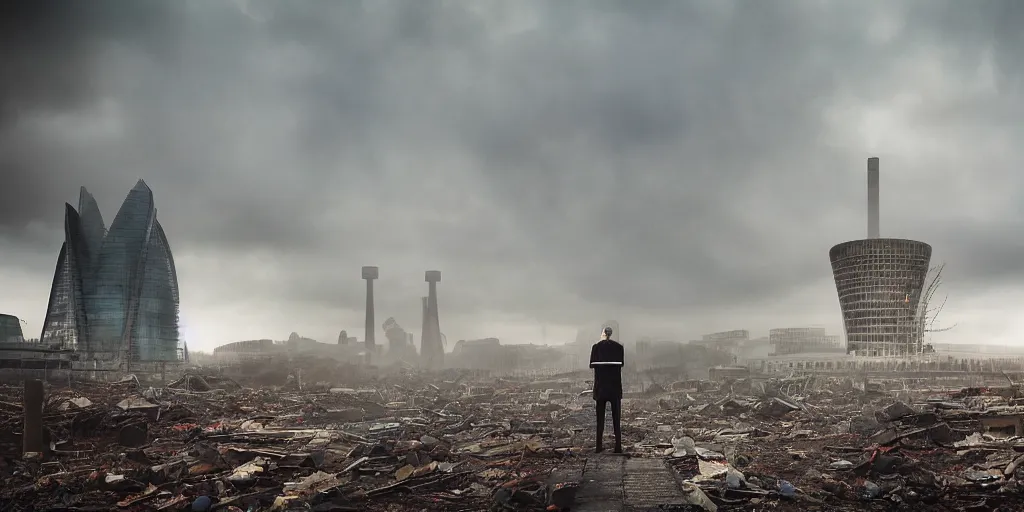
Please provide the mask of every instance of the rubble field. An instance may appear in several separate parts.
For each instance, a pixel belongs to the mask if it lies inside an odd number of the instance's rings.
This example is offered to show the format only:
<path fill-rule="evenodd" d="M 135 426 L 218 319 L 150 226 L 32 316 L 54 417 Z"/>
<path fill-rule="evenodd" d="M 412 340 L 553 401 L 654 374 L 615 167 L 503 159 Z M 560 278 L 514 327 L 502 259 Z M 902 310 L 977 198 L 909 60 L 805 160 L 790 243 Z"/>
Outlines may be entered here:
<path fill-rule="evenodd" d="M 190 373 L 167 385 L 148 384 L 131 375 L 118 382 L 47 383 L 43 413 L 45 451 L 22 454 L 23 386 L 0 386 L 0 511 L 16 510 L 429 511 L 571 510 L 576 495 L 587 489 L 586 464 L 608 466 L 607 455 L 594 455 L 594 404 L 589 395 L 589 372 L 517 379 L 454 371 L 431 373 L 402 369 L 345 383 L 300 383 L 297 378 L 276 386 L 247 385 L 211 372 Z M 1019 386 L 965 388 L 890 381 L 870 384 L 820 376 L 717 382 L 685 380 L 663 385 L 649 383 L 623 399 L 623 428 L 626 459 L 657 459 L 669 465 L 684 499 L 650 510 L 832 510 L 1024 511 L 1024 399 Z"/>

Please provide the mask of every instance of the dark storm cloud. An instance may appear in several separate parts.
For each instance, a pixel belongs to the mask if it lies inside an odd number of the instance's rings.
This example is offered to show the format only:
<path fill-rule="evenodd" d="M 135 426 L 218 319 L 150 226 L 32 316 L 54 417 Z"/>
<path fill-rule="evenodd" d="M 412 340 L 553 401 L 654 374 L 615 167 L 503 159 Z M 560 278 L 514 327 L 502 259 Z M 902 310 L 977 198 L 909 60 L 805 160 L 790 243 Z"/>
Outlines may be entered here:
<path fill-rule="evenodd" d="M 835 25 L 841 12 L 826 13 L 817 23 L 801 26 L 802 13 L 744 2 L 722 23 L 705 23 L 718 7 L 705 2 L 705 8 L 648 7 L 641 12 L 591 12 L 519 46 L 509 45 L 487 61 L 500 63 L 485 70 L 484 82 L 518 84 L 479 99 L 484 115 L 464 117 L 463 133 L 480 153 L 482 164 L 504 168 L 491 174 L 495 196 L 519 215 L 536 248 L 568 272 L 565 279 L 585 297 L 645 308 L 716 303 L 724 299 L 754 301 L 794 283 L 794 274 L 807 272 L 807 257 L 795 257 L 773 274 L 749 261 L 769 249 L 774 259 L 813 254 L 814 245 L 787 252 L 783 241 L 758 234 L 778 227 L 768 223 L 756 225 L 749 214 L 753 209 L 782 223 L 799 222 L 795 209 L 814 209 L 788 198 L 824 185 L 828 176 L 813 169 L 836 157 L 812 145 L 822 129 L 818 112 L 841 81 L 876 67 L 869 44 L 848 47 L 858 28 Z M 591 24 L 615 27 L 603 35 L 600 45 L 583 50 L 576 42 Z M 764 189 L 751 185 L 757 176 L 767 176 Z M 549 46 L 570 51 L 543 52 Z"/>
<path fill-rule="evenodd" d="M 164 61 L 173 57 L 167 52 L 179 30 L 180 14 L 175 3 L 156 0 L 133 1 L 101 0 L 82 2 L 72 0 L 6 1 L 0 8 L 0 170 L 5 184 L 0 189 L 0 226 L 22 226 L 32 217 L 53 209 L 51 203 L 58 202 L 65 191 L 54 183 L 74 174 L 48 156 L 56 149 L 45 143 L 46 134 L 31 134 L 31 128 L 24 126 L 34 117 L 47 114 L 58 114 L 87 106 L 103 92 L 96 80 L 98 60 L 103 52 L 113 46 L 128 45 Z"/>
<path fill-rule="evenodd" d="M 161 220 L 176 252 L 223 256 L 270 255 L 260 283 L 283 301 L 360 307 L 359 265 L 382 265 L 381 301 L 415 315 L 424 266 L 445 270 L 446 303 L 453 311 L 498 310 L 553 321 L 765 302 L 829 278 L 828 247 L 863 234 L 865 144 L 825 114 L 839 101 L 883 106 L 912 83 L 925 98 L 933 85 L 914 75 L 923 55 L 939 54 L 950 82 L 972 75 L 989 47 L 1004 91 L 973 99 L 971 106 L 929 99 L 912 116 L 923 128 L 948 124 L 965 146 L 989 136 L 993 120 L 1018 107 L 1021 37 L 1009 20 L 1022 14 L 1017 2 L 947 2 L 565 1 L 131 2 L 73 3 L 78 9 L 20 16 L 41 28 L 6 37 L 1 55 L 18 55 L 13 68 L 27 78 L 16 87 L 4 81 L 0 106 L 18 116 L 0 126 L 0 163 L 9 186 L 0 189 L 0 228 L 12 232 L 35 220 L 59 227 L 59 202 L 73 200 L 79 183 L 96 193 L 107 221 L 136 178 L 144 177 L 154 190 Z M 927 227 L 931 210 L 919 209 L 882 225 L 924 237 L 951 261 L 947 274 L 983 281 L 1022 273 L 1012 259 L 1012 219 L 983 231 L 977 218 L 958 219 L 957 229 L 973 231 L 989 249 L 986 261 L 972 260 L 955 232 Z M 965 210 L 987 206 L 941 190 L 942 180 L 918 180 L 932 169 L 901 161 L 908 177 L 886 182 L 886 197 L 940 196 Z M 84 142 L 56 129 L 78 133 L 46 118 L 68 113 L 110 119 L 109 135 Z M 240 270 L 216 286 L 223 298 L 259 293 Z M 977 171 L 999 177 L 1021 157 L 1016 153 L 1003 165 Z M 1004 190 L 1022 181 L 1007 174 Z"/>
<path fill-rule="evenodd" d="M 20 112 L 31 112 L 37 109 L 52 110 L 73 109 L 92 99 L 99 92 L 93 79 L 98 55 L 110 44 L 128 44 L 148 51 L 155 56 L 166 57 L 167 42 L 177 34 L 179 18 L 175 3 L 156 0 L 142 0 L 129 2 L 110 0 L 79 2 L 72 0 L 7 1 L 0 9 L 0 54 L 4 68 L 3 78 L 0 82 L 0 98 L 4 122 L 12 122 Z"/>

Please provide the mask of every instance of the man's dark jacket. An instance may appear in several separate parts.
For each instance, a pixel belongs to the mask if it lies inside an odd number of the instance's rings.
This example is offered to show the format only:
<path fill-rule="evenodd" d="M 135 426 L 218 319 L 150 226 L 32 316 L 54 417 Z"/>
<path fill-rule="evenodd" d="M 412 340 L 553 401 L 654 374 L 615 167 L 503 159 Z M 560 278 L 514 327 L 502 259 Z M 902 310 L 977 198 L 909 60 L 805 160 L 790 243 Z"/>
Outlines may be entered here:
<path fill-rule="evenodd" d="M 622 345 L 608 338 L 593 345 L 590 360 L 590 367 L 594 369 L 594 381 L 593 398 L 598 401 L 620 400 L 622 396 L 621 371 L 624 363 L 624 349 Z"/>

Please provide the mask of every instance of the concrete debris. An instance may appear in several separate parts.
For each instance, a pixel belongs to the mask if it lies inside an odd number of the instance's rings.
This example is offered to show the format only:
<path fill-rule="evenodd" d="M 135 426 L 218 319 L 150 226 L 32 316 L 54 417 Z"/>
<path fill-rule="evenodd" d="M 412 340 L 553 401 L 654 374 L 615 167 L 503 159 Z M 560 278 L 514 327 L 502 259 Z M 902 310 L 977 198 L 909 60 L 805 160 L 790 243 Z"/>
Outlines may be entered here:
<path fill-rule="evenodd" d="M 47 388 L 42 417 L 47 450 L 22 456 L 21 386 L 0 387 L 0 473 L 5 481 L 0 500 L 14 509 L 108 510 L 115 506 L 133 510 L 321 510 L 410 511 L 569 510 L 596 480 L 614 477 L 615 456 L 592 454 L 594 402 L 581 393 L 588 388 L 587 372 L 517 379 L 491 377 L 482 372 L 423 372 L 400 368 L 310 384 L 255 385 L 201 372 L 189 373 L 163 387 L 142 386 L 135 376 L 116 383 L 77 382 Z M 672 385 L 646 385 L 625 394 L 622 411 L 626 460 L 656 462 L 676 480 L 673 498 L 649 510 L 862 510 L 866 509 L 1015 510 L 1024 501 L 1024 405 L 1017 405 L 1019 393 L 994 388 L 956 389 L 876 385 L 859 388 L 839 379 L 774 379 L 761 382 L 692 382 L 679 376 L 661 377 Z M 624 495 L 635 495 L 644 479 L 626 471 L 621 476 Z"/>
<path fill-rule="evenodd" d="M 879 422 L 890 422 L 913 415 L 917 412 L 906 404 L 900 401 L 896 401 L 876 413 L 876 417 Z"/>
<path fill-rule="evenodd" d="M 117 403 L 117 407 L 125 411 L 147 410 L 150 409 L 159 408 L 159 405 L 151 403 L 144 398 L 136 396 L 131 396 Z"/>
<path fill-rule="evenodd" d="M 77 397 L 68 400 L 59 406 L 59 410 L 65 411 L 73 409 L 82 409 L 90 407 L 92 403 L 88 398 L 82 397 Z"/>
<path fill-rule="evenodd" d="M 696 506 L 707 512 L 718 512 L 718 507 L 703 491 L 700 487 L 688 482 L 684 482 L 683 489 L 686 499 L 686 504 Z"/>

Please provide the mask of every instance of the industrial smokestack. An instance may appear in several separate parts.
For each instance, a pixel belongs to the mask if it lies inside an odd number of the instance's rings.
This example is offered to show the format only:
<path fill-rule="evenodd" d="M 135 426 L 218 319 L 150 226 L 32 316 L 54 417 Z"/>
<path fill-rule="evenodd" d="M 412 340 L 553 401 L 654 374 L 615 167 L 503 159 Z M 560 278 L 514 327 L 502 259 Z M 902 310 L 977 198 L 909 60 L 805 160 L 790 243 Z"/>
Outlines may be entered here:
<path fill-rule="evenodd" d="M 368 364 L 371 360 L 371 355 L 376 351 L 375 340 L 374 309 L 374 304 L 373 281 L 379 278 L 379 273 L 378 267 L 372 266 L 364 266 L 362 269 L 362 278 L 366 280 L 365 333 L 365 349 L 366 353 L 365 357 Z"/>
<path fill-rule="evenodd" d="M 872 239 L 880 238 L 879 185 L 879 157 L 872 157 L 868 159 L 868 233 L 867 238 Z"/>
<path fill-rule="evenodd" d="M 428 333 L 429 329 L 429 321 L 428 298 L 425 296 L 421 298 L 422 303 L 422 307 L 421 340 L 420 354 L 423 354 L 430 349 L 426 344 L 426 340 L 430 337 Z"/>
<path fill-rule="evenodd" d="M 426 367 L 430 369 L 439 369 L 443 367 L 444 361 L 444 349 L 439 326 L 439 319 L 437 297 L 437 284 L 441 279 L 441 271 L 426 271 L 425 280 L 428 284 L 427 311 L 426 325 L 421 340 L 421 357 Z"/>

